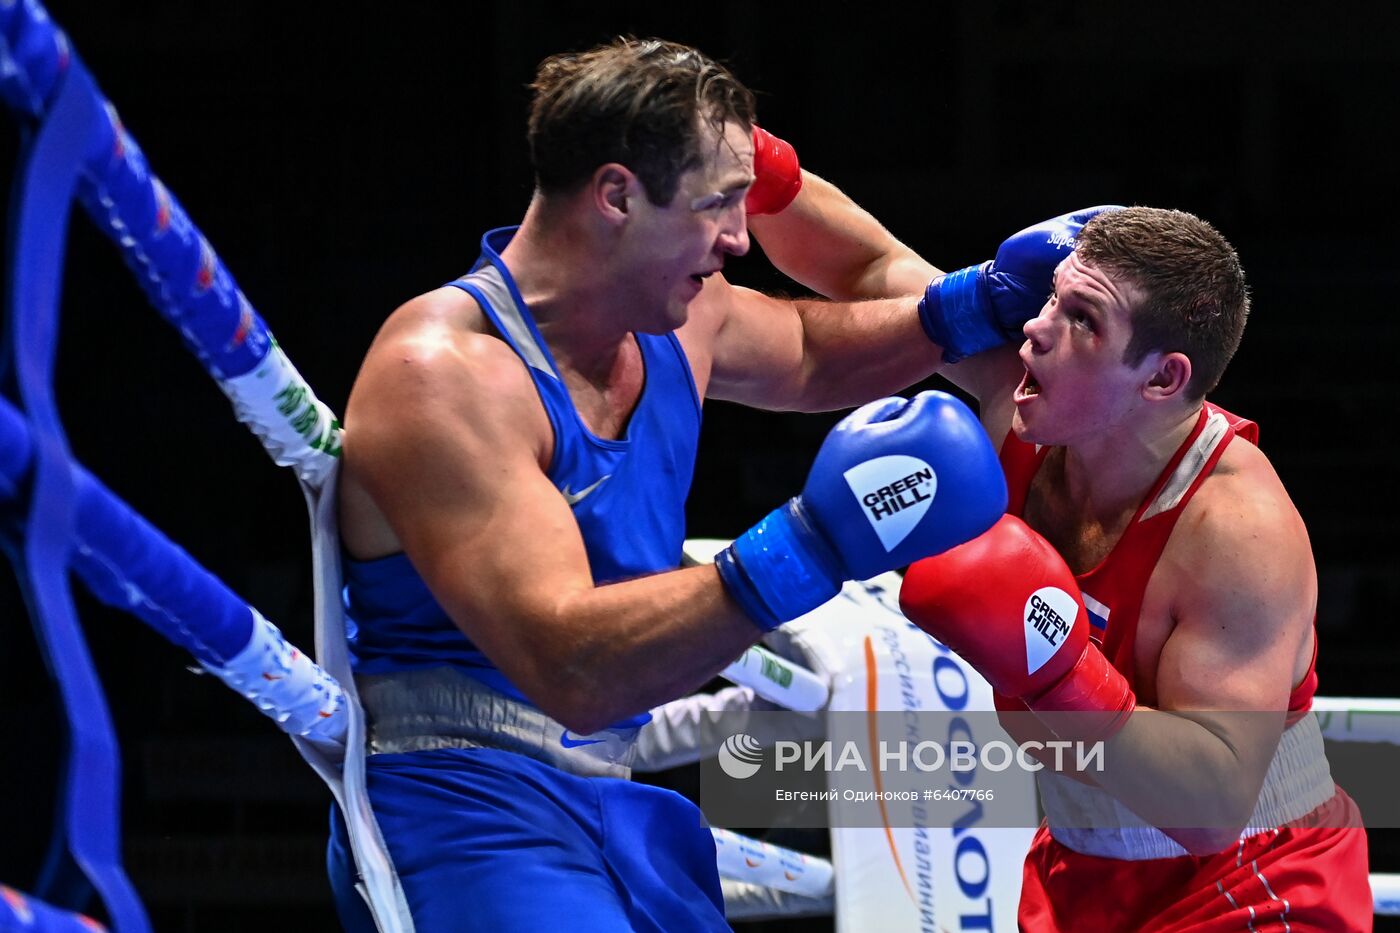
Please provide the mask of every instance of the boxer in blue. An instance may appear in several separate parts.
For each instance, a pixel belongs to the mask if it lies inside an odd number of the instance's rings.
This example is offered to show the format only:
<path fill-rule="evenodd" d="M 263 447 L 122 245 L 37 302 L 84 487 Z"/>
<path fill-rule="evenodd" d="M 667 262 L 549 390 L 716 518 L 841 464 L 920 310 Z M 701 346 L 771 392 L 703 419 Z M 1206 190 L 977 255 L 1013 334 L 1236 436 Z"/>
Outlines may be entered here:
<path fill-rule="evenodd" d="M 826 601 L 841 586 L 977 536 L 1002 514 L 1006 493 L 994 452 L 972 413 L 941 392 L 871 402 L 927 376 L 942 359 L 916 298 L 861 302 L 875 294 L 922 294 L 927 266 L 833 187 L 799 169 L 792 148 L 754 127 L 753 96 L 732 75 L 693 49 L 658 41 L 622 40 L 587 53 L 546 59 L 535 82 L 528 130 L 538 186 L 519 229 L 488 232 L 472 273 L 409 301 L 388 318 L 366 357 L 348 406 L 340 510 L 356 676 L 369 720 L 368 789 L 419 930 L 541 931 L 565 917 L 573 930 L 726 930 L 712 842 L 698 811 L 680 796 L 626 782 L 633 737 L 652 707 L 695 690 L 768 630 Z M 684 509 L 705 397 L 782 410 L 825 410 L 863 404 L 827 437 L 801 494 L 740 537 L 713 565 L 680 569 Z M 948 276 L 947 305 L 1017 320 L 1035 312 L 1079 222 L 1066 217 L 1008 250 L 1017 260 Z M 720 273 L 726 258 L 748 251 L 748 217 L 779 267 L 832 301 L 784 301 L 730 285 Z M 329 866 L 344 924 L 372 930 L 355 893 L 343 825 L 333 819 Z M 885 516 L 879 490 L 927 480 L 928 505 Z"/>

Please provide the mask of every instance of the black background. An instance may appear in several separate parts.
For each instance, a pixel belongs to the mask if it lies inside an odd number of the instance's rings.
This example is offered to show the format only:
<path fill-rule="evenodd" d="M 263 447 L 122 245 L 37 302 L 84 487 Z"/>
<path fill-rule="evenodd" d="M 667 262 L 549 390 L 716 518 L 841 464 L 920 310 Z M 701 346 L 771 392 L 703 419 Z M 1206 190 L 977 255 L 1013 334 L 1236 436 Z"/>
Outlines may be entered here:
<path fill-rule="evenodd" d="M 1184 208 L 1212 220 L 1236 245 L 1252 280 L 1255 310 L 1242 347 L 1215 400 L 1262 423 L 1262 442 L 1309 525 L 1321 579 L 1319 674 L 1324 695 L 1396 695 L 1397 511 L 1391 494 L 1397 324 L 1395 110 L 1400 91 L 1400 10 L 1386 4 L 1122 4 L 1084 0 L 896 5 L 488 3 L 310 4 L 87 4 L 66 0 L 49 5 L 165 181 L 178 194 L 317 393 L 340 412 L 361 356 L 383 317 L 399 303 L 466 270 L 482 230 L 518 220 L 531 192 L 523 134 L 526 85 L 542 56 L 628 33 L 684 40 L 727 62 L 760 96 L 760 120 L 796 145 L 805 166 L 833 180 L 935 264 L 948 270 L 986 258 L 1010 231 L 1069 209 L 1107 201 Z M 320 862 L 325 794 L 273 728 L 137 622 L 83 603 L 88 630 L 123 743 L 127 860 L 161 930 L 333 929 Z M 310 591 L 304 511 L 292 476 L 273 467 L 169 329 L 148 309 L 113 248 L 80 219 L 70 245 L 57 391 L 76 456 L 303 645 L 310 646 Z M 12 578 L 0 574 L 0 880 L 28 888 L 44 847 L 59 749 L 57 709 Z M 778 416 L 709 404 L 691 507 L 691 534 L 730 537 L 794 491 L 833 416 Z M 780 286 L 757 252 L 728 268 L 736 282 Z M 1400 868 L 1389 834 L 1373 834 L 1376 870 Z M 13 122 L 0 119 L 8 161 L 20 139 Z"/>

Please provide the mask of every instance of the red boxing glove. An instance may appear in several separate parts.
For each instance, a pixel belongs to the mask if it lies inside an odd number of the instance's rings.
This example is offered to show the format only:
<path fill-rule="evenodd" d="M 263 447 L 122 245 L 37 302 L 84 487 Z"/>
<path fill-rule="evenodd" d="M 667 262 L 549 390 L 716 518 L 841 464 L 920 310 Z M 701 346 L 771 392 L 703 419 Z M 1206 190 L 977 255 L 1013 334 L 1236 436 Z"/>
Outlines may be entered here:
<path fill-rule="evenodd" d="M 795 150 L 792 145 L 754 124 L 753 131 L 755 180 L 746 195 L 745 205 L 748 215 L 775 214 L 787 207 L 798 194 L 802 185 L 801 171 Z"/>
<path fill-rule="evenodd" d="M 998 693 L 1020 698 L 1063 738 L 1092 741 L 1110 738 L 1125 724 L 1137 701 L 1127 681 L 1089 639 L 1089 621 L 1075 577 L 1054 548 L 1018 518 L 1006 514 L 989 531 L 967 543 L 913 564 L 905 577 L 899 598 L 906 617 L 960 655 L 986 678 Z"/>

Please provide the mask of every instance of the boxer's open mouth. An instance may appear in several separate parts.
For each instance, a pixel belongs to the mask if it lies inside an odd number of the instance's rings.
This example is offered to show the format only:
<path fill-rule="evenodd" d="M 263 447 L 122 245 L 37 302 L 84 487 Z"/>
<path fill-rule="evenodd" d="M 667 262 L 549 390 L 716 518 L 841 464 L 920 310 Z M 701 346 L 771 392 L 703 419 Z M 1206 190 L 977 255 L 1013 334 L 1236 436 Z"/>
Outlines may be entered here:
<path fill-rule="evenodd" d="M 1026 399 L 1040 395 L 1041 388 L 1039 382 L 1028 368 L 1016 391 L 1015 396 L 1017 400 Z"/>

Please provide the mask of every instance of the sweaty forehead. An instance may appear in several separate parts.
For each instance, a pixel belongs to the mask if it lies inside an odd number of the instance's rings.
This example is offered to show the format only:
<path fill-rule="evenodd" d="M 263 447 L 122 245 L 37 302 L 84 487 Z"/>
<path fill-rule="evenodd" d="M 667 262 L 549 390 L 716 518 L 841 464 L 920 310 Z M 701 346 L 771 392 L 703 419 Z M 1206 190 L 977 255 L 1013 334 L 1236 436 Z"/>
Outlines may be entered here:
<path fill-rule="evenodd" d="M 1131 310 L 1141 299 L 1141 290 L 1123 276 L 1101 268 L 1085 260 L 1076 253 L 1072 253 L 1058 265 L 1055 274 L 1055 286 L 1062 293 L 1071 290 L 1106 309 L 1116 305 L 1125 312 Z"/>
<path fill-rule="evenodd" d="M 1062 258 L 1054 273 L 1056 284 L 1062 288 L 1073 287 L 1094 293 L 1120 296 L 1134 285 L 1121 276 L 1115 275 L 1110 269 L 1103 269 L 1089 262 L 1076 252 Z"/>
<path fill-rule="evenodd" d="M 752 174 L 754 152 L 751 132 L 736 120 L 727 120 L 723 126 L 723 133 L 717 132 L 713 125 L 706 120 L 702 125 L 700 151 L 705 160 L 700 172 L 711 182 L 742 183 Z"/>

